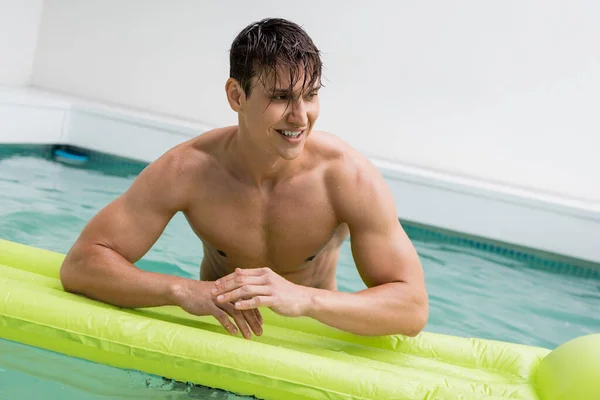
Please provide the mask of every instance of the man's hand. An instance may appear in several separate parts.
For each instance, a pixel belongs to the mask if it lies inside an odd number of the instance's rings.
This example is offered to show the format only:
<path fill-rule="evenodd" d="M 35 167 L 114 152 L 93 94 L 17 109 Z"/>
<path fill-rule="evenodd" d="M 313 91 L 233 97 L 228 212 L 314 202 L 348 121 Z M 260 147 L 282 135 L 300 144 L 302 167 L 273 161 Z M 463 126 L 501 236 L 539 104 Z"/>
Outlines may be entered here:
<path fill-rule="evenodd" d="M 247 339 L 251 339 L 251 333 L 250 329 L 259 337 L 262 333 L 262 317 L 258 309 L 241 311 L 235 308 L 233 304 L 228 302 L 221 302 L 217 303 L 215 296 L 211 296 L 211 290 L 214 286 L 214 282 L 188 280 L 184 285 L 179 286 L 176 292 L 177 302 L 181 308 L 191 314 L 200 316 L 211 315 L 216 318 L 227 331 L 233 335 L 237 335 L 238 329 L 242 332 L 243 337 Z M 232 323 L 229 317 L 233 318 L 236 324 Z"/>
<path fill-rule="evenodd" d="M 260 307 L 268 307 L 280 315 L 294 317 L 305 315 L 310 305 L 311 297 L 310 288 L 294 284 L 274 272 L 269 268 L 245 269 L 236 268 L 236 271 L 216 281 L 210 294 L 216 296 L 218 305 L 234 304 L 236 310 L 256 310 Z"/>

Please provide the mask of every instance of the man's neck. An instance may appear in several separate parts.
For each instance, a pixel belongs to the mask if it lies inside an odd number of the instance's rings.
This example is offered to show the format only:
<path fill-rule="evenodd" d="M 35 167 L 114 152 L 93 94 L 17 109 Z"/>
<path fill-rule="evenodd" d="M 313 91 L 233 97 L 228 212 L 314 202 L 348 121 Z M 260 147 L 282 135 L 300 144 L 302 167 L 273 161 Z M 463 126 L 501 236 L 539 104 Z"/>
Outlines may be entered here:
<path fill-rule="evenodd" d="M 238 177 L 260 189 L 268 189 L 273 187 L 279 182 L 290 177 L 295 169 L 297 164 L 296 160 L 289 161 L 258 146 L 251 140 L 249 135 L 245 134 L 239 126 L 234 133 L 228 149 L 228 153 L 229 163 Z"/>

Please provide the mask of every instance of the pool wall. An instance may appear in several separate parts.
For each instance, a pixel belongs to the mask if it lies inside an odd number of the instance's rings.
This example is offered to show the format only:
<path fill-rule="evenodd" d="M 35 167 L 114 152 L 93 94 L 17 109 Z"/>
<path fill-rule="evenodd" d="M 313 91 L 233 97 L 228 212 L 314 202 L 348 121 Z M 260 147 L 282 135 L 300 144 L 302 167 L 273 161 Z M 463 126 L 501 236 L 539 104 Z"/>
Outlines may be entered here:
<path fill-rule="evenodd" d="M 224 96 L 224 83 L 228 76 L 228 49 L 242 26 L 267 16 L 281 16 L 301 23 L 321 49 L 325 66 L 321 114 L 316 128 L 331 131 L 371 158 L 385 176 L 394 193 L 400 219 L 593 261 L 600 262 L 600 180 L 599 135 L 600 49 L 600 3 L 571 1 L 567 9 L 559 0 L 548 0 L 543 7 L 517 2 L 492 3 L 469 0 L 458 4 L 441 2 L 432 9 L 428 4 L 382 2 L 375 7 L 356 0 L 291 3 L 260 0 L 230 8 L 217 2 L 181 1 L 175 3 L 107 0 L 11 0 L 0 2 L 0 39 L 0 88 L 0 143 L 33 143 L 64 144 L 150 162 L 170 147 L 211 128 L 237 122 Z"/>
<path fill-rule="evenodd" d="M 355 0 L 349 2 L 308 0 L 300 3 L 259 0 L 230 7 L 219 2 L 182 0 L 174 3 L 162 1 L 72 0 L 9 0 L 0 3 L 0 25 L 0 33 L 15 50 L 32 48 L 31 36 L 37 35 L 31 65 L 16 61 L 11 69 L 23 71 L 23 80 L 4 79 L 1 70 L 18 58 L 16 51 L 3 54 L 0 41 L 0 83 L 24 84 L 53 91 L 214 126 L 235 124 L 237 115 L 228 107 L 223 88 L 229 73 L 228 51 L 234 37 L 246 24 L 267 16 L 282 16 L 298 22 L 309 32 L 323 53 L 325 87 L 320 98 L 322 111 L 316 127 L 338 135 L 369 156 L 428 170 L 600 204 L 600 160 L 595 152 L 600 145 L 597 94 L 600 90 L 600 27 L 600 3 L 573 0 L 566 9 L 561 0 L 547 0 L 543 6 L 529 2 L 438 2 L 434 8 L 423 2 L 378 2 L 376 6 Z M 24 9 L 41 10 L 38 28 L 27 19 L 19 18 Z"/>
<path fill-rule="evenodd" d="M 598 240 L 600 229 L 600 206 L 509 187 L 479 180 L 471 179 L 379 159 L 371 158 L 388 182 L 395 198 L 398 215 L 401 220 L 424 224 L 462 233 L 593 262 L 600 262 L 600 246 Z M 211 128 L 210 126 L 80 99 L 30 88 L 5 88 L 0 91 L 0 143 L 27 144 L 64 144 L 150 163 L 169 148 Z"/>
<path fill-rule="evenodd" d="M 39 29 L 44 0 L 2 0 L 0 4 L 0 84 L 11 85 L 27 85 L 31 83 Z"/>

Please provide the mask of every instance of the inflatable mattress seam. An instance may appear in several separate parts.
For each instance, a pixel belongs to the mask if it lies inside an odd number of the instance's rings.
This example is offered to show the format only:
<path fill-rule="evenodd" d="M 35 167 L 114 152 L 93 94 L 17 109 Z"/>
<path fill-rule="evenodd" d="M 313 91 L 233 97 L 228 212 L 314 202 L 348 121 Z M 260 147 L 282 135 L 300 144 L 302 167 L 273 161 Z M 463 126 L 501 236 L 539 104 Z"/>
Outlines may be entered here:
<path fill-rule="evenodd" d="M 249 375 L 258 376 L 270 380 L 274 380 L 287 382 L 297 386 L 303 386 L 311 389 L 315 388 L 324 392 L 333 394 L 347 398 L 359 400 L 369 400 L 369 398 L 343 393 L 327 388 L 317 386 L 313 384 L 309 385 L 304 383 L 288 379 L 283 379 L 280 377 L 275 377 L 240 368 L 233 368 L 233 367 L 203 360 L 198 360 L 181 355 L 177 355 L 177 357 L 183 359 L 191 361 L 196 361 L 228 370 L 243 372 Z M 20 321 L 27 324 L 45 327 L 46 329 L 58 330 L 78 336 L 96 339 L 121 346 L 134 348 L 142 351 L 160 354 L 169 356 L 170 354 L 157 350 L 150 350 L 136 346 L 117 341 L 104 338 L 93 337 L 88 334 L 81 333 L 67 329 L 62 328 L 58 328 L 54 326 L 42 323 L 34 322 L 30 320 L 2 313 L 0 313 L 0 320 L 10 319 Z M 77 357 L 79 358 L 86 359 L 83 357 Z"/>
<path fill-rule="evenodd" d="M 421 359 L 432 359 L 439 363 L 452 367 L 454 366 L 474 371 L 484 370 L 499 377 L 503 378 L 516 385 L 528 382 L 528 378 L 521 375 L 506 371 L 498 368 L 480 367 L 470 364 L 450 361 L 436 356 L 426 357 L 421 354 L 414 352 L 405 354 Z M 108 308 L 116 312 L 127 314 L 132 316 L 141 317 L 145 316 L 137 309 L 131 309 L 108 305 Z M 61 288 L 40 285 L 36 282 L 28 282 L 27 286 L 32 289 L 38 286 L 48 289 L 52 292 L 64 294 L 67 293 Z M 386 350 L 376 346 L 370 346 L 367 344 L 359 344 L 358 346 L 369 348 L 380 351 Z M 436 373 L 439 371 L 424 364 L 421 368 L 431 373 Z M 158 315 L 153 315 L 151 319 L 159 320 L 168 323 L 172 323 L 167 319 L 162 318 Z M 36 325 L 43 325 L 50 328 L 51 326 L 23 319 L 15 318 Z M 96 303 L 94 306 L 98 306 L 103 308 L 104 303 L 89 299 Z M 101 339 L 113 343 L 126 346 L 126 344 L 106 339 Z M 76 332 L 60 328 L 63 331 L 85 336 Z M 353 357 L 369 360 L 369 358 L 358 355 L 353 355 Z M 226 368 L 219 364 L 206 362 L 209 364 L 221 367 Z M 453 376 L 458 379 L 465 379 L 458 374 Z M 397 366 L 404 368 L 409 368 L 408 366 L 402 365 Z M 385 361 L 380 361 L 381 364 L 388 365 Z M 306 333 L 312 336 L 319 336 L 312 333 Z M 156 351 L 157 353 L 164 354 L 166 353 Z M 8 280 L 18 281 L 10 278 Z M 84 335 L 91 338 L 91 335 Z M 262 376 L 261 374 L 254 374 Z"/>

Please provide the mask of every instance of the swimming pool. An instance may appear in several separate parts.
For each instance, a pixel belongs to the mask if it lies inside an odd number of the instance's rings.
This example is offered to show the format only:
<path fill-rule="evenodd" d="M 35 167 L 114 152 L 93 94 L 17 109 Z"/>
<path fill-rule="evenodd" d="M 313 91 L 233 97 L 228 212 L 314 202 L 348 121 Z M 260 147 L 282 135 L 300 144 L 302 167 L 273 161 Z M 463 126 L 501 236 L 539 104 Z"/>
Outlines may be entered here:
<path fill-rule="evenodd" d="M 570 339 L 586 334 L 600 332 L 600 318 L 596 312 L 600 298 L 600 275 L 594 267 L 586 269 L 552 259 L 442 233 L 427 227 L 405 224 L 405 228 L 415 243 L 423 262 L 430 297 L 431 313 L 427 331 L 463 336 L 487 338 L 553 348 Z M 124 191 L 144 165 L 94 153 L 86 168 L 77 168 L 54 162 L 48 158 L 49 149 L 45 147 L 0 146 L 0 237 L 38 247 L 66 252 L 86 222 L 103 206 Z M 7 398 L 36 397 L 69 399 L 126 398 L 241 398 L 228 393 L 201 387 L 163 381 L 160 377 L 103 366 L 6 341 L 0 340 L 0 395 Z M 152 250 L 138 264 L 141 268 L 188 277 L 197 277 L 202 247 L 182 216 L 176 215 Z M 355 291 L 364 288 L 352 261 L 349 242 L 345 242 L 340 258 L 338 276 L 340 290 Z"/>

